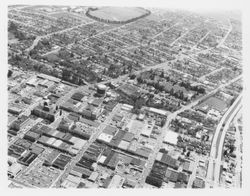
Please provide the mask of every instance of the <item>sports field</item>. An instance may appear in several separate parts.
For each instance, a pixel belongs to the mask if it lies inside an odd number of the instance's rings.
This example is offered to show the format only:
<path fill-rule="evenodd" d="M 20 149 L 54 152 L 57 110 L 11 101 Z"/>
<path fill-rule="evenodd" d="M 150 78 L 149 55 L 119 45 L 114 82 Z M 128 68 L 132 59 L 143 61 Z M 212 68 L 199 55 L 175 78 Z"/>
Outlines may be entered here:
<path fill-rule="evenodd" d="M 97 17 L 101 19 L 113 21 L 126 21 L 140 16 L 146 13 L 146 10 L 138 8 L 134 8 L 118 7 L 102 7 L 97 10 L 91 11 L 88 13 L 91 15 Z"/>

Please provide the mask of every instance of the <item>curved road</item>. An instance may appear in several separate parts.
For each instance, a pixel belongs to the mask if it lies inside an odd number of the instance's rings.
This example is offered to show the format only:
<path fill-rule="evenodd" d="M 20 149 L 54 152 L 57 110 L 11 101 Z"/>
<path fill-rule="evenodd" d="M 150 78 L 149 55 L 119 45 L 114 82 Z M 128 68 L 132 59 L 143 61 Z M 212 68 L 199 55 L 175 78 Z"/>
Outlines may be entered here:
<path fill-rule="evenodd" d="M 232 105 L 227 111 L 222 118 L 219 123 L 214 134 L 214 136 L 211 147 L 210 156 L 207 172 L 207 186 L 212 186 L 216 185 L 217 186 L 219 182 L 219 177 L 218 173 L 220 172 L 221 158 L 224 140 L 227 129 L 230 123 L 235 115 L 239 109 L 241 105 L 242 94 L 240 94 Z"/>

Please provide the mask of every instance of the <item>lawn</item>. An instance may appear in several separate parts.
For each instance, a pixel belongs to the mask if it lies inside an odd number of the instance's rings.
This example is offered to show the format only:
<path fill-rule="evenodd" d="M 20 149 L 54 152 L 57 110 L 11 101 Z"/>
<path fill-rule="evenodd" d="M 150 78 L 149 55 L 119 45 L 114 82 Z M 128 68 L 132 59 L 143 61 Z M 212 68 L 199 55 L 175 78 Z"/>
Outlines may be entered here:
<path fill-rule="evenodd" d="M 146 10 L 140 8 L 136 8 L 116 7 L 103 7 L 96 10 L 88 12 L 90 13 L 90 15 L 97 17 L 101 19 L 115 21 L 126 21 L 140 16 L 146 13 Z"/>

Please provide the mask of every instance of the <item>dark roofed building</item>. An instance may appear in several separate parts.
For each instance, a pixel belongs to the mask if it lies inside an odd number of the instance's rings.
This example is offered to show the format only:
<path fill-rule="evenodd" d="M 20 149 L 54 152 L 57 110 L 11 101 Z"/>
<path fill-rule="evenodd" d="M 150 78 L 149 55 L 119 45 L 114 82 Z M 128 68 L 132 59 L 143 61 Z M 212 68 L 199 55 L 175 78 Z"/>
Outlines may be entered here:
<path fill-rule="evenodd" d="M 178 169 L 177 160 L 173 158 L 169 155 L 165 153 L 164 153 L 160 161 L 161 162 L 174 169 Z"/>
<path fill-rule="evenodd" d="M 29 119 L 29 117 L 24 115 L 20 116 L 22 117 L 18 117 L 18 119 L 17 119 L 12 123 L 10 127 L 13 129 L 17 130 L 21 130 L 20 129 L 24 123 L 25 124 Z"/>
<path fill-rule="evenodd" d="M 34 153 L 30 152 L 28 152 L 26 153 L 20 157 L 18 159 L 18 163 L 20 163 L 26 166 L 29 166 L 31 163 L 32 162 L 35 160 L 38 155 Z"/>
<path fill-rule="evenodd" d="M 193 184 L 192 187 L 195 188 L 205 188 L 205 181 L 203 179 L 199 178 L 196 177 L 194 181 L 193 180 Z"/>
<path fill-rule="evenodd" d="M 24 139 L 26 139 L 32 142 L 35 142 L 40 136 L 40 134 L 30 131 L 29 131 L 24 135 Z"/>
<path fill-rule="evenodd" d="M 177 182 L 178 178 L 178 172 L 168 168 L 166 174 L 167 181 L 168 180 L 172 182 Z"/>
<path fill-rule="evenodd" d="M 136 152 L 135 153 L 139 156 L 144 158 L 148 158 L 150 154 L 152 151 L 151 149 L 144 147 L 136 149 Z"/>
<path fill-rule="evenodd" d="M 58 156 L 60 153 L 58 150 L 54 150 L 48 155 L 47 155 L 45 160 L 43 164 L 46 165 L 51 166 L 53 162 Z"/>
<path fill-rule="evenodd" d="M 72 158 L 63 154 L 60 154 L 53 163 L 52 165 L 57 168 L 62 169 L 60 170 L 64 170 L 65 166 L 70 162 L 71 159 Z"/>
<path fill-rule="evenodd" d="M 22 147 L 26 149 L 30 149 L 28 148 L 30 147 L 32 143 L 26 140 L 19 138 L 14 144 Z"/>
<path fill-rule="evenodd" d="M 187 175 L 183 172 L 179 172 L 178 174 L 178 178 L 177 181 L 180 182 L 187 184 L 189 180 L 189 175 Z"/>
<path fill-rule="evenodd" d="M 25 149 L 22 147 L 15 145 L 11 145 L 10 147 L 9 145 L 8 151 L 8 155 L 13 157 L 18 158 L 25 152 Z"/>
<path fill-rule="evenodd" d="M 176 182 L 174 188 L 187 188 L 186 184 L 180 182 Z"/>
<path fill-rule="evenodd" d="M 71 97 L 73 99 L 79 101 L 83 100 L 82 99 L 85 95 L 83 93 L 78 92 L 74 93 Z"/>
<path fill-rule="evenodd" d="M 128 142 L 131 142 L 133 140 L 134 136 L 134 134 L 130 132 L 126 132 L 123 138 L 121 139 Z"/>
<path fill-rule="evenodd" d="M 87 169 L 76 165 L 76 166 L 73 167 L 72 172 L 76 172 L 80 174 L 80 177 L 84 178 L 88 178 L 91 174 L 93 172 Z"/>
<path fill-rule="evenodd" d="M 110 134 L 108 135 L 113 135 L 113 136 L 117 133 L 118 129 L 115 127 L 108 125 L 107 125 L 103 131 L 103 133 Z"/>
<path fill-rule="evenodd" d="M 34 143 L 33 143 L 30 148 L 31 152 L 37 155 L 41 154 L 44 150 L 45 149 L 41 147 Z"/>
<path fill-rule="evenodd" d="M 41 118 L 47 119 L 48 120 L 52 122 L 56 119 L 55 118 L 59 115 L 59 110 L 57 110 L 53 108 L 50 106 L 44 106 L 40 105 L 36 107 L 32 110 L 32 114 Z"/>
<path fill-rule="evenodd" d="M 98 107 L 102 104 L 103 100 L 104 99 L 94 99 L 91 103 L 93 106 Z"/>
<path fill-rule="evenodd" d="M 78 188 L 86 188 L 86 184 L 82 182 L 80 182 L 77 187 Z"/>

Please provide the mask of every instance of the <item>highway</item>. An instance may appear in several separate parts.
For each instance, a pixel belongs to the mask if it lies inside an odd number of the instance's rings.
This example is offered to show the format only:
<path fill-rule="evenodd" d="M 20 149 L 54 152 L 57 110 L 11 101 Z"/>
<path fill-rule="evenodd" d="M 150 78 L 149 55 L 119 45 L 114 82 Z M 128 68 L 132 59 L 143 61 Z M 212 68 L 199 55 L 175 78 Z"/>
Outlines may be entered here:
<path fill-rule="evenodd" d="M 216 129 L 212 143 L 209 164 L 207 172 L 207 180 L 209 184 L 212 180 L 212 184 L 219 184 L 220 167 L 221 163 L 221 157 L 223 150 L 223 145 L 226 132 L 229 125 L 232 119 L 240 107 L 241 99 L 242 95 L 240 95 L 233 104 L 228 110 L 222 118 Z M 206 98 L 220 89 L 234 82 L 243 76 L 241 75 L 226 83 L 221 85 L 210 92 L 206 95 L 195 100 L 191 103 L 172 113 L 167 116 L 167 121 L 163 127 L 162 127 L 160 136 L 157 139 L 157 143 L 153 150 L 153 153 L 148 157 L 147 166 L 143 171 L 141 179 L 139 183 L 139 187 L 143 187 L 146 178 L 150 172 L 158 152 L 162 146 L 164 138 L 166 134 L 169 130 L 169 126 L 172 120 L 175 119 L 178 114 L 186 110 L 190 109 Z M 98 128 L 97 132 L 94 133 L 90 139 L 86 144 L 71 161 L 66 169 L 62 173 L 58 178 L 52 185 L 52 187 L 60 187 L 61 182 L 66 178 L 72 169 L 92 143 L 96 140 L 107 124 L 109 124 L 114 114 L 118 111 L 118 107 L 115 107 L 113 111 L 109 115 L 106 119 Z M 51 36 L 55 34 L 66 32 L 81 26 L 94 23 L 95 22 L 89 22 L 91 23 L 77 25 L 70 28 L 65 29 L 42 36 L 38 36 L 34 41 L 32 45 L 26 50 L 28 52 L 34 48 L 38 43 L 42 39 Z M 139 71 L 135 71 L 134 74 L 138 74 L 145 71 L 152 69 L 163 68 L 167 70 L 172 68 L 169 66 L 169 62 L 159 64 L 143 68 Z M 84 91 L 89 85 L 89 83 L 85 86 L 74 89 L 58 100 L 57 104 L 62 104 L 68 99 L 72 96 L 72 94 L 78 90 Z M 125 79 L 130 75 L 128 74 L 117 77 L 119 78 L 111 79 L 107 81 L 101 82 L 98 84 L 102 83 L 105 84 L 109 82 L 120 82 Z M 230 22 L 230 27 L 227 33 L 224 37 L 220 42 L 217 47 L 219 47 L 223 44 L 227 37 L 230 33 L 232 29 L 232 26 Z M 100 32 L 93 36 L 94 37 L 112 30 L 121 28 L 126 25 L 121 25 L 121 26 L 112 28 L 105 31 Z M 195 169 L 191 175 L 191 179 L 188 184 L 188 187 L 191 187 L 193 179 L 195 178 L 196 173 L 196 169 Z M 186 32 L 172 43 L 173 44 L 179 39 L 187 34 L 190 30 Z M 194 160 L 197 168 L 199 160 L 198 158 Z M 209 49 L 199 52 L 198 53 L 210 51 L 213 48 L 209 48 Z M 209 33 L 209 32 L 199 41 L 201 42 Z M 223 68 L 221 68 L 209 73 L 211 74 Z M 151 39 L 153 39 L 157 36 L 163 32 L 161 32 Z M 176 59 L 170 62 L 178 61 Z M 225 125 L 223 129 L 222 127 L 223 123 Z M 184 55 L 180 55 L 179 59 Z M 58 123 L 56 121 L 53 125 Z M 136 48 L 141 46 L 135 46 Z M 163 30 L 165 31 L 169 29 Z M 51 51 L 50 53 L 55 51 Z"/>
<path fill-rule="evenodd" d="M 211 147 L 210 154 L 209 162 L 207 171 L 207 175 L 206 179 L 207 183 L 207 186 L 213 186 L 215 182 L 218 186 L 219 181 L 219 177 L 218 173 L 220 170 L 221 157 L 224 140 L 225 134 L 230 123 L 235 114 L 238 110 L 240 106 L 242 95 L 241 93 L 232 105 L 223 116 L 220 121 L 215 131 Z"/>
<path fill-rule="evenodd" d="M 242 186 L 242 182 L 241 178 L 242 172 L 242 151 L 241 146 L 243 141 L 242 140 L 242 134 L 239 129 L 239 126 L 238 119 L 240 119 L 242 114 L 242 107 L 241 109 L 237 115 L 234 119 L 234 125 L 236 129 L 235 136 L 236 141 L 235 142 L 236 150 L 235 155 L 236 153 L 236 161 L 235 176 L 233 180 L 233 187 L 241 188 Z"/>
<path fill-rule="evenodd" d="M 178 114 L 186 110 L 190 109 L 196 105 L 201 101 L 210 96 L 221 88 L 222 88 L 238 80 L 241 76 L 238 77 L 232 80 L 227 83 L 220 86 L 215 89 L 208 94 L 204 96 L 199 98 L 191 103 L 187 105 L 167 116 L 167 120 L 164 126 L 161 130 L 161 134 L 157 140 L 157 144 L 154 149 L 152 155 L 151 153 L 148 159 L 146 169 L 143 170 L 143 173 L 142 178 L 139 184 L 139 187 L 143 187 L 143 185 L 145 182 L 146 178 L 149 174 L 152 168 L 154 162 L 156 158 L 158 152 L 162 146 L 164 138 L 166 134 L 169 130 L 169 126 L 172 120 L 175 119 Z M 234 102 L 235 103 L 237 100 Z"/>
<path fill-rule="evenodd" d="M 217 156 L 215 161 L 214 178 L 215 185 L 217 188 L 220 184 L 219 185 L 220 179 L 220 171 L 222 162 L 222 158 L 224 142 L 227 130 L 228 130 L 230 124 L 235 116 L 239 111 L 241 108 L 241 103 L 239 103 L 235 108 L 226 122 L 225 127 L 224 126 L 220 141 L 216 154 Z"/>

